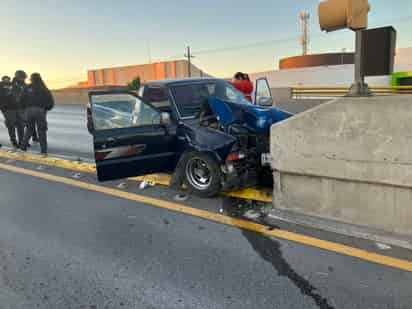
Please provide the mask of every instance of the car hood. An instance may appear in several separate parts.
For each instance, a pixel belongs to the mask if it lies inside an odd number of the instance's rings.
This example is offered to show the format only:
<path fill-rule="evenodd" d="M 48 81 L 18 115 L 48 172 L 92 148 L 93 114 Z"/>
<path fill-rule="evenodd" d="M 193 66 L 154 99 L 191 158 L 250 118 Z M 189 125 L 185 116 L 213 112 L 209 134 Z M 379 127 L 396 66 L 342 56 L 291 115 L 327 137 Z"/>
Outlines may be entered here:
<path fill-rule="evenodd" d="M 209 106 L 217 117 L 221 125 L 226 129 L 233 124 L 241 124 L 251 131 L 258 133 L 268 133 L 272 124 L 282 121 L 291 117 L 293 114 L 287 112 L 277 108 L 264 108 L 252 104 L 238 103 L 231 102 L 222 100 L 215 97 L 209 99 Z"/>
<path fill-rule="evenodd" d="M 236 138 L 230 135 L 223 132 L 202 126 L 198 124 L 198 120 L 195 121 L 187 121 L 183 123 L 178 129 L 178 136 L 184 136 L 184 144 L 181 144 L 182 150 L 188 151 L 188 147 L 189 148 L 196 151 L 214 153 L 212 154 L 217 155 L 217 159 L 223 162 L 227 157 L 232 149 L 233 146 L 236 142 Z"/>

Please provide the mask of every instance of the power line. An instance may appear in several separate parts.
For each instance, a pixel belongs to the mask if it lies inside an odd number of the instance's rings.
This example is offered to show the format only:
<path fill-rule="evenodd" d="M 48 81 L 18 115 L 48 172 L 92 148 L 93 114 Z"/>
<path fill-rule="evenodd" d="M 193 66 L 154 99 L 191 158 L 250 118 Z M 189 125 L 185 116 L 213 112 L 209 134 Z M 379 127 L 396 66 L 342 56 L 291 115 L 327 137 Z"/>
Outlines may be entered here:
<path fill-rule="evenodd" d="M 244 49 L 255 47 L 273 45 L 273 44 L 289 42 L 295 41 L 300 38 L 298 37 L 300 36 L 292 36 L 294 37 L 282 38 L 283 39 L 270 40 L 260 41 L 246 44 L 230 46 L 231 47 L 226 47 L 213 49 L 203 50 L 196 51 L 196 54 L 200 55 L 207 54 L 223 52 L 235 50 Z"/>

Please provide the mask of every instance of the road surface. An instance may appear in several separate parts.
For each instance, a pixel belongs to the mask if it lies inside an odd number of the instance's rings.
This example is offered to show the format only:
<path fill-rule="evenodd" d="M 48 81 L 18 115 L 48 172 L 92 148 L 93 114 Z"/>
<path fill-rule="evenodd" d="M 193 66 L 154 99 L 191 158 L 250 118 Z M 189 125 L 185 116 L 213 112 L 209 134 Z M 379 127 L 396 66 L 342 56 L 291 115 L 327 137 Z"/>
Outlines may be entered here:
<path fill-rule="evenodd" d="M 55 168 L 40 168 L 29 163 L 13 162 L 0 159 L 0 308 L 204 308 L 297 308 L 388 308 L 409 309 L 412 303 L 412 273 L 306 245 L 268 237 L 262 234 L 200 218 L 183 214 L 177 209 L 165 209 L 159 201 L 156 208 L 144 202 L 112 196 L 104 190 L 117 188 L 119 183 L 109 183 L 103 187 L 95 183 L 95 175 L 84 175 L 74 181 L 72 172 Z M 227 215 L 231 215 L 232 200 L 205 200 L 189 197 L 183 204 L 215 214 L 222 208 Z M 138 192 L 137 184 L 125 183 L 121 189 L 133 195 L 137 193 L 165 201 L 173 201 L 175 192 L 159 186 Z M 4 166 L 24 168 L 17 171 L 6 170 Z M 68 185 L 60 179 L 69 179 Z M 25 170 L 33 174 L 23 175 Z M 99 190 L 89 185 L 98 185 Z"/>

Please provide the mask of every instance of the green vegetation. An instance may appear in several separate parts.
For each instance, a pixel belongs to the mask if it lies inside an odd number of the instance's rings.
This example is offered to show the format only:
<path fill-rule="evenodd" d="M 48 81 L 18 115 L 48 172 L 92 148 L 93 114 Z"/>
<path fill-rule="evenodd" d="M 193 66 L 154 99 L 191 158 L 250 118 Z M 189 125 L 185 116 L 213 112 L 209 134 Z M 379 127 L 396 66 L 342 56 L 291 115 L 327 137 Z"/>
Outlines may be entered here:
<path fill-rule="evenodd" d="M 140 88 L 141 84 L 141 80 L 139 76 L 137 76 L 127 85 L 129 90 L 132 91 L 138 91 Z"/>

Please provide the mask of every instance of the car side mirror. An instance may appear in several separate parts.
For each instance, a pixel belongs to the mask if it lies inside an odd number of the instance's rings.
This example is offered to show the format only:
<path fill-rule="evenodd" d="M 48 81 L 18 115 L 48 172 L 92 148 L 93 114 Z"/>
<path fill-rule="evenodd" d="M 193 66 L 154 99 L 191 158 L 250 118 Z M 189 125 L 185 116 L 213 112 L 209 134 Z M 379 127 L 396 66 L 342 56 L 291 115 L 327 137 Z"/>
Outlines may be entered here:
<path fill-rule="evenodd" d="M 256 103 L 258 106 L 267 107 L 272 107 L 273 105 L 273 99 L 270 97 L 259 97 Z"/>
<path fill-rule="evenodd" d="M 160 115 L 160 125 L 165 126 L 167 126 L 173 123 L 172 122 L 171 114 L 167 112 L 162 112 Z"/>

